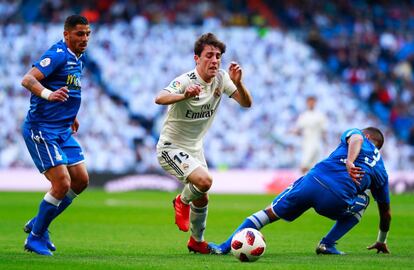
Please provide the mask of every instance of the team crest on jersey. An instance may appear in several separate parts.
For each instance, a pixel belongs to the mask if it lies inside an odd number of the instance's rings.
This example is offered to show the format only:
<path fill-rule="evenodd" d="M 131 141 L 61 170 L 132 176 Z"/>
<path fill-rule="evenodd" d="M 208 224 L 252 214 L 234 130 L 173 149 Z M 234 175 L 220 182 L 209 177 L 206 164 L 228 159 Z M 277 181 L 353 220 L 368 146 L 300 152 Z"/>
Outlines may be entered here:
<path fill-rule="evenodd" d="M 40 66 L 44 67 L 48 66 L 51 62 L 51 59 L 49 58 L 45 58 L 40 61 Z"/>
<path fill-rule="evenodd" d="M 216 88 L 214 91 L 214 96 L 217 98 L 221 96 L 221 92 L 219 88 Z"/>
<path fill-rule="evenodd" d="M 183 170 L 187 171 L 185 170 L 188 170 L 189 166 L 189 164 L 185 163 L 182 164 Z"/>
<path fill-rule="evenodd" d="M 176 90 L 179 90 L 181 86 L 181 83 L 178 81 L 174 81 L 171 83 L 171 87 Z"/>

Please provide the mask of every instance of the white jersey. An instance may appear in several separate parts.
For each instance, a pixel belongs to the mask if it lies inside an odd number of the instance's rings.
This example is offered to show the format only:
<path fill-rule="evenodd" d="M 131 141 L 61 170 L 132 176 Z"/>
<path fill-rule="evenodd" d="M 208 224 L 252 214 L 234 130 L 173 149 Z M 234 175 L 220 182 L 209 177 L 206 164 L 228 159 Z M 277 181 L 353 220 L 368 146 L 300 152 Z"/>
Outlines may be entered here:
<path fill-rule="evenodd" d="M 309 145 L 314 147 L 318 147 L 321 142 L 323 133 L 324 133 L 327 127 L 327 121 L 325 116 L 322 112 L 315 110 L 308 110 L 303 113 L 300 116 L 297 123 L 297 127 L 302 131 L 303 137 L 303 142 L 304 146 Z"/>
<path fill-rule="evenodd" d="M 200 76 L 195 69 L 174 79 L 164 90 L 168 91 L 172 93 L 183 94 L 188 86 L 196 84 L 200 85 L 202 89 L 199 96 L 194 97 L 169 105 L 168 112 L 161 131 L 160 138 L 160 142 L 170 142 L 176 145 L 192 151 L 198 151 L 202 148 L 203 142 L 203 138 L 208 129 L 211 125 L 217 110 L 223 94 L 231 96 L 237 89 L 226 71 L 220 69 L 217 75 L 210 83 L 206 83 Z"/>

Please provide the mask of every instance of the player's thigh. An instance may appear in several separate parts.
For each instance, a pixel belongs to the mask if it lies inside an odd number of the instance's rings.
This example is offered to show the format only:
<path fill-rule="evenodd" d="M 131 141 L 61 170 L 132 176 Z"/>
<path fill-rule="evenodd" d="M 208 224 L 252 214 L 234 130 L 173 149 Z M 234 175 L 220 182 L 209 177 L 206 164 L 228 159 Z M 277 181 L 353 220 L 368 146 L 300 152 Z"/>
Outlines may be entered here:
<path fill-rule="evenodd" d="M 183 183 L 188 183 L 187 179 L 191 173 L 201 166 L 203 166 L 200 161 L 187 151 L 173 145 L 169 145 L 166 147 L 162 146 L 157 148 L 157 157 L 160 165 L 165 171 L 174 176 Z"/>
<path fill-rule="evenodd" d="M 293 221 L 301 215 L 311 207 L 311 203 L 308 199 L 305 180 L 303 176 L 277 196 L 272 203 L 271 207 L 273 211 L 278 217 L 288 221 Z"/>
<path fill-rule="evenodd" d="M 67 163 L 67 158 L 65 154 L 60 147 L 60 143 L 59 134 L 50 131 L 44 130 L 37 128 L 30 128 L 23 126 L 22 130 L 22 134 L 25 142 L 33 161 L 40 172 L 44 173 L 51 168 Z"/>

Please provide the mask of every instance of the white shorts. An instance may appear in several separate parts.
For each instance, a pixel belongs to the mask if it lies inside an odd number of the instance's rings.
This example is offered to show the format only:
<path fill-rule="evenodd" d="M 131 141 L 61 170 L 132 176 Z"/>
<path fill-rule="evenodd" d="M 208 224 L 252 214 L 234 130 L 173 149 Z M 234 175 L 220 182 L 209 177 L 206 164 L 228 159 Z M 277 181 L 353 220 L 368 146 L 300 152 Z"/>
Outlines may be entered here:
<path fill-rule="evenodd" d="M 306 168 L 310 169 L 311 168 L 319 161 L 320 157 L 320 151 L 319 147 L 315 147 L 311 145 L 303 148 L 302 151 L 301 168 Z"/>
<path fill-rule="evenodd" d="M 180 181 L 184 184 L 188 183 L 187 178 L 195 169 L 201 166 L 208 170 L 207 164 L 205 159 L 204 154 L 202 149 L 197 152 L 190 151 L 186 149 L 181 148 L 169 142 L 165 142 L 159 141 L 157 145 L 157 157 L 160 165 L 165 171 L 174 176 Z"/>

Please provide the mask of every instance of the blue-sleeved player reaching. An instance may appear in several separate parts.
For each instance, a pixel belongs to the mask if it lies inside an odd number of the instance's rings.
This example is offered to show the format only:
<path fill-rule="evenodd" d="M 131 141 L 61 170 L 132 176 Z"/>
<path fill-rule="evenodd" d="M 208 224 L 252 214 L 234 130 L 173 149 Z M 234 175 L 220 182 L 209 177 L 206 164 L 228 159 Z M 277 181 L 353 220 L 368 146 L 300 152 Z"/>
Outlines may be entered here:
<path fill-rule="evenodd" d="M 29 233 L 24 246 L 26 250 L 42 255 L 51 255 L 56 249 L 49 236 L 48 229 L 50 223 L 71 204 L 73 199 L 87 187 L 89 178 L 84 161 L 84 155 L 78 142 L 73 138 L 72 134 L 77 132 L 79 125 L 76 117 L 81 104 L 81 76 L 85 63 L 85 53 L 91 32 L 88 20 L 84 17 L 79 15 L 71 15 L 66 20 L 64 26 L 64 39 L 50 47 L 24 76 L 21 84 L 31 92 L 30 108 L 22 128 L 22 133 L 29 152 L 37 168 L 51 183 L 51 188 L 46 194 L 40 204 L 37 215 L 26 223 L 24 230 Z"/>
<path fill-rule="evenodd" d="M 378 253 L 389 253 L 386 241 L 391 219 L 388 177 L 384 164 L 379 151 L 384 142 L 384 136 L 378 128 L 369 127 L 362 130 L 356 129 L 351 129 L 343 133 L 339 146 L 333 151 L 329 157 L 315 165 L 307 174 L 296 181 L 273 200 L 272 204 L 267 208 L 248 217 L 244 221 L 226 241 L 219 245 L 209 242 L 210 253 L 217 254 L 226 254 L 230 251 L 232 238 L 235 233 L 244 228 L 254 228 L 259 230 L 268 224 L 281 219 L 292 222 L 310 208 L 314 208 L 318 214 L 337 221 L 325 237 L 321 240 L 316 249 L 316 254 L 334 254 L 341 255 L 346 253 L 337 250 L 335 246 L 337 241 L 354 227 L 360 220 L 362 215 L 369 203 L 369 197 L 366 192 L 368 188 L 377 203 L 380 217 L 378 240 L 367 249 L 376 249 Z"/>

